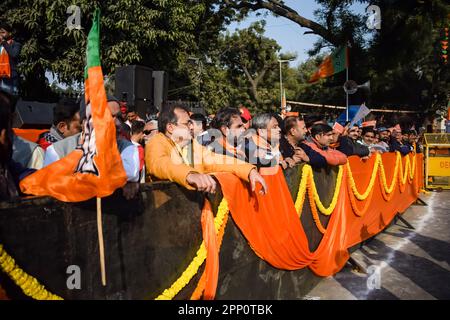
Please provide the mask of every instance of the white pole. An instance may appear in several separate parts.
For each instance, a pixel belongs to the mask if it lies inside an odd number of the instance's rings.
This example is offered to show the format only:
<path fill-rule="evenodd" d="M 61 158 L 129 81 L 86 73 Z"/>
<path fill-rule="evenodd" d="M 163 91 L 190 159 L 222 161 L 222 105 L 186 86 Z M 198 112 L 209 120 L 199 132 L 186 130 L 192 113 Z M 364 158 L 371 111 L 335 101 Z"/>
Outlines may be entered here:
<path fill-rule="evenodd" d="M 346 121 L 349 121 L 349 95 L 347 91 L 346 94 Z M 348 69 L 349 71 L 349 66 L 347 66 L 346 71 L 346 81 L 350 80 L 349 79 L 349 74 Z"/>

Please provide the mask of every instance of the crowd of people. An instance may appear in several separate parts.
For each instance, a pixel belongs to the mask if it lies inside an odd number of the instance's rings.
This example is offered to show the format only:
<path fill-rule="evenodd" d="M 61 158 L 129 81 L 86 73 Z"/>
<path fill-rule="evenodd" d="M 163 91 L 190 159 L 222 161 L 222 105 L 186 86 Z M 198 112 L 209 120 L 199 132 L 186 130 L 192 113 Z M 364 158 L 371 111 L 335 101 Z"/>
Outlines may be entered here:
<path fill-rule="evenodd" d="M 421 152 L 417 133 L 409 128 L 402 128 L 397 124 L 388 128 L 377 125 L 375 121 L 352 125 L 336 123 L 331 127 L 322 116 L 314 114 L 303 116 L 283 116 L 273 113 L 260 113 L 252 116 L 246 107 L 234 108 L 230 107 L 219 109 L 214 116 L 206 117 L 201 114 L 193 114 L 183 105 L 166 106 L 158 114 L 142 119 L 135 112 L 130 111 L 115 97 L 107 96 L 107 104 L 116 125 L 117 144 L 128 181 L 122 192 L 127 199 L 135 197 L 140 183 L 162 180 L 170 180 L 188 189 L 210 192 L 215 192 L 217 184 L 211 173 L 218 172 L 231 172 L 243 180 L 249 182 L 254 190 L 260 184 L 259 193 L 266 194 L 267 188 L 263 176 L 306 163 L 317 169 L 345 164 L 348 156 L 358 156 L 365 160 L 375 153 L 392 152 L 398 151 L 403 155 L 413 152 Z M 29 141 L 14 134 L 11 125 L 14 112 L 14 100 L 8 93 L 0 92 L 1 113 L 0 142 L 1 151 L 0 199 L 8 199 L 21 195 L 17 183 L 29 174 L 53 163 L 66 156 L 82 144 L 86 118 L 86 107 L 83 99 L 78 103 L 69 99 L 63 99 L 54 107 L 53 127 L 40 135 L 37 141 Z"/>

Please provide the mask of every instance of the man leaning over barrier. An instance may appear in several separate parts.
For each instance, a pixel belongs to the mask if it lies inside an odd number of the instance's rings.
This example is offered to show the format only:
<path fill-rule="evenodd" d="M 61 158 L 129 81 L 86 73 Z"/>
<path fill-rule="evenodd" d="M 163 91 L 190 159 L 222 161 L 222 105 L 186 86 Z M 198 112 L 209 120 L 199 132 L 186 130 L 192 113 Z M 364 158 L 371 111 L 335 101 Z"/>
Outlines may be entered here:
<path fill-rule="evenodd" d="M 267 187 L 265 181 L 257 171 L 255 166 L 233 158 L 214 153 L 199 144 L 193 137 L 191 119 L 190 121 L 188 110 L 182 106 L 169 106 L 161 112 L 158 121 L 158 128 L 160 132 L 151 139 L 147 144 L 145 150 L 145 162 L 147 173 L 154 178 L 164 180 L 169 180 L 177 183 L 188 189 L 214 193 L 216 189 L 216 182 L 209 174 L 215 172 L 229 172 L 233 173 L 243 180 L 250 182 L 253 191 L 255 191 L 256 183 L 260 183 L 262 187 L 259 194 L 267 194 Z"/>

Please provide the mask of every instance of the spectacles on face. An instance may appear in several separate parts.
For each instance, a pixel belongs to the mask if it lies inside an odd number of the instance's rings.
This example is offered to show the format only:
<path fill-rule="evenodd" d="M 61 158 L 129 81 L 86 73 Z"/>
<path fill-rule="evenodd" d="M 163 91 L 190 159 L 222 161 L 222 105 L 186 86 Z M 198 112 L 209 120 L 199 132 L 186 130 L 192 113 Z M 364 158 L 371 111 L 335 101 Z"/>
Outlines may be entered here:
<path fill-rule="evenodd" d="M 178 123 L 174 125 L 178 126 L 182 126 L 185 127 L 189 129 L 194 125 L 192 121 L 193 120 L 189 120 L 185 123 Z"/>
<path fill-rule="evenodd" d="M 145 130 L 143 131 L 144 135 L 150 135 L 152 132 L 158 130 L 156 129 L 153 129 L 149 130 Z"/>

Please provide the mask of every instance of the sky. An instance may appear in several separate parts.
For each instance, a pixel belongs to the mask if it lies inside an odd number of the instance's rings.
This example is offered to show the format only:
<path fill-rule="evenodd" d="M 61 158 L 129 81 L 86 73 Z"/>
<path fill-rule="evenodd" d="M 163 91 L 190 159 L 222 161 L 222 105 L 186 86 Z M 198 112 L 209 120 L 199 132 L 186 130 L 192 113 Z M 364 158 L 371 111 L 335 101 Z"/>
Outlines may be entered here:
<path fill-rule="evenodd" d="M 266 16 L 262 15 L 258 17 L 254 12 L 246 19 L 239 23 L 233 23 L 229 26 L 228 31 L 233 32 L 237 29 L 243 29 L 248 27 L 251 23 L 262 19 L 266 20 L 266 31 L 265 35 L 270 38 L 275 39 L 282 48 L 280 52 L 296 52 L 298 57 L 290 65 L 295 66 L 306 60 L 308 56 L 306 52 L 313 47 L 313 43 L 317 41 L 319 37 L 312 34 L 302 34 L 310 29 L 300 27 L 299 25 L 283 17 L 276 17 L 270 14 Z M 284 0 L 285 4 L 298 12 L 302 16 L 308 19 L 316 21 L 313 12 L 320 7 L 314 0 Z M 367 5 L 357 3 L 350 7 L 355 13 L 364 14 Z M 266 10 L 260 10 L 261 13 L 270 12 Z"/>

